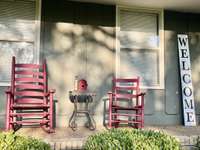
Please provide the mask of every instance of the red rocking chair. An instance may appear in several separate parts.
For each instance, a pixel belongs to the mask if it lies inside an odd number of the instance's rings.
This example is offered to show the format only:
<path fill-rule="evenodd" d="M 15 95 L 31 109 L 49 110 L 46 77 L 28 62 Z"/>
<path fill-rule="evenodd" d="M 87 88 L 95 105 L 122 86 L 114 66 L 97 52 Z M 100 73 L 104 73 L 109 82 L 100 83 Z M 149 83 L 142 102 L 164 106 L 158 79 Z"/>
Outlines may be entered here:
<path fill-rule="evenodd" d="M 125 124 L 132 125 L 132 127 L 137 128 L 143 128 L 144 126 L 144 97 L 145 93 L 140 93 L 139 84 L 139 77 L 131 79 L 127 79 L 117 78 L 113 79 L 113 87 L 112 92 L 109 92 L 109 128 L 116 127 L 117 127 L 121 124 Z"/>
<path fill-rule="evenodd" d="M 6 131 L 11 129 L 16 130 L 23 126 L 29 126 L 33 127 L 38 126 L 42 127 L 47 133 L 54 132 L 53 127 L 53 94 L 56 90 L 48 90 L 47 82 L 46 61 L 41 65 L 35 64 L 17 64 L 15 61 L 15 56 L 12 59 L 12 66 L 11 85 L 6 92 L 7 98 Z"/>

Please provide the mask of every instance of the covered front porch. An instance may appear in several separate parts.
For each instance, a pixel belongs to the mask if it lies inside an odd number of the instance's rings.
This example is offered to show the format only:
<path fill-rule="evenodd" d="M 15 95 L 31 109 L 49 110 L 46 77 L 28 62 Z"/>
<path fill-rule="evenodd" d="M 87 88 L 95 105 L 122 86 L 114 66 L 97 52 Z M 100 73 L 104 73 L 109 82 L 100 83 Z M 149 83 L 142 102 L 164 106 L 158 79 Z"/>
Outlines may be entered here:
<path fill-rule="evenodd" d="M 46 0 L 31 0 L 28 2 L 21 0 L 10 1 L 4 0 L 0 6 L 0 31 L 4 31 L 0 38 L 0 51 L 2 51 L 0 58 L 1 63 L 0 68 L 0 95 L 1 99 L 0 114 L 0 127 L 4 129 L 5 123 L 5 112 L 6 100 L 4 92 L 10 84 L 10 64 L 12 56 L 15 55 L 22 62 L 38 63 L 46 59 L 47 63 L 49 83 L 49 87 L 56 89 L 56 94 L 54 100 L 55 108 L 54 113 L 55 117 L 54 119 L 55 133 L 48 134 L 39 128 L 22 128 L 16 133 L 41 138 L 50 143 L 55 150 L 76 149 L 81 149 L 84 142 L 89 135 L 105 130 L 108 122 L 108 97 L 107 92 L 112 89 L 112 76 L 140 76 L 142 79 L 142 91 L 146 92 L 145 103 L 145 125 L 144 129 L 149 129 L 162 131 L 179 138 L 184 147 L 190 146 L 195 144 L 197 138 L 200 134 L 199 126 L 200 102 L 200 80 L 199 76 L 200 72 L 199 66 L 200 58 L 200 14 L 199 10 L 200 4 L 198 0 L 190 0 L 171 2 L 158 2 L 154 0 L 148 1 L 124 1 L 120 0 L 116 2 L 111 0 L 98 1 L 86 0 L 82 1 L 78 0 L 73 1 L 61 0 L 57 2 Z M 189 42 L 190 46 L 192 71 L 197 122 L 197 126 L 191 127 L 183 127 L 183 121 L 180 85 L 180 80 L 178 64 L 177 37 L 177 33 L 185 33 L 189 35 Z M 75 132 L 68 127 L 68 123 L 73 110 L 73 105 L 69 99 L 69 93 L 74 87 L 74 81 L 75 75 L 88 80 L 88 90 L 96 93 L 96 97 L 90 107 L 90 111 L 97 125 L 96 130 L 91 131 L 84 127 L 85 120 L 80 117 L 80 125 Z M 19 14 L 5 13 L 2 10 L 12 11 L 14 7 Z M 21 5 L 18 2 L 27 8 L 20 12 Z M 127 33 L 129 31 L 133 32 L 131 34 Z"/>

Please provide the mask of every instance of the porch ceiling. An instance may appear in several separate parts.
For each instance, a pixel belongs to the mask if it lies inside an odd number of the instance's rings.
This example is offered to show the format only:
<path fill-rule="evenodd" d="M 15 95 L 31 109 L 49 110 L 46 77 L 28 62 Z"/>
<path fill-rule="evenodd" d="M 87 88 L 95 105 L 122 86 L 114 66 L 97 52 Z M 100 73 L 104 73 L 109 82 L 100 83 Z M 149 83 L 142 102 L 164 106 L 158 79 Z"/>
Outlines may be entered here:
<path fill-rule="evenodd" d="M 73 0 L 71 1 L 89 2 L 95 3 L 110 4 L 118 4 L 131 6 L 135 6 L 151 8 L 163 8 L 165 9 L 179 11 L 183 12 L 187 12 L 200 13 L 200 0 Z"/>

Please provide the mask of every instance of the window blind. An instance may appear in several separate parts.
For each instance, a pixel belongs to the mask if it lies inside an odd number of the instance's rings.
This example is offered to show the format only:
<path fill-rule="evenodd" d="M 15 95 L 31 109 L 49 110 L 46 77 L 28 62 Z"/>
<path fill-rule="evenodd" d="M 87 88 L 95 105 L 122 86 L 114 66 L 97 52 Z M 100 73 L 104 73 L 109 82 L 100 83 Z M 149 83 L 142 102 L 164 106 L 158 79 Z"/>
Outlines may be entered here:
<path fill-rule="evenodd" d="M 119 18 L 119 25 L 120 29 L 118 35 L 117 33 L 120 43 L 120 63 L 119 68 L 120 72 L 120 76 L 125 78 L 130 77 L 139 76 L 142 82 L 142 86 L 146 86 L 149 87 L 158 85 L 160 81 L 159 74 L 160 74 L 159 65 L 160 58 L 159 53 L 159 31 L 158 18 L 159 18 L 157 13 L 137 11 L 132 10 L 120 9 L 118 16 Z"/>
<path fill-rule="evenodd" d="M 21 63 L 30 63 L 34 61 L 34 55 L 35 33 L 35 29 L 36 7 L 36 3 L 35 1 L 25 0 L 1 0 L 0 3 L 0 54 L 1 52 L 0 59 L 0 83 L 8 83 L 10 79 L 11 65 L 11 60 L 12 56 L 16 56 L 17 58 L 16 60 Z"/>
<path fill-rule="evenodd" d="M 138 12 L 123 10 L 121 10 L 120 13 L 120 37 L 121 47 L 126 48 L 158 48 L 158 27 L 157 22 L 158 24 L 157 18 L 158 20 L 158 15 L 153 13 Z"/>

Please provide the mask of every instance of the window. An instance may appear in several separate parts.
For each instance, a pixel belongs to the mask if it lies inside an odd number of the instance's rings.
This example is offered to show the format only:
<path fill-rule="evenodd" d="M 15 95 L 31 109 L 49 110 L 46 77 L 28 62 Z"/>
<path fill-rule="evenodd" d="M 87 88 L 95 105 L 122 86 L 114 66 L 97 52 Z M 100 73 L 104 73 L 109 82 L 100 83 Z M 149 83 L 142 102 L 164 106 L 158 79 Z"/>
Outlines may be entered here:
<path fill-rule="evenodd" d="M 116 29 L 117 39 L 116 65 L 116 72 L 117 76 L 122 77 L 130 77 L 139 76 L 141 79 L 142 88 L 160 89 L 164 88 L 164 66 L 163 43 L 163 36 L 162 32 L 163 26 L 162 19 L 162 12 L 155 10 L 142 10 L 138 9 L 121 7 L 117 7 L 117 25 Z"/>
<path fill-rule="evenodd" d="M 11 63 L 12 56 L 16 56 L 19 63 L 25 63 L 38 62 L 39 56 L 39 46 L 39 39 L 38 18 L 39 16 L 37 10 L 39 5 L 39 1 L 33 0 L 18 0 L 12 1 L 8 0 L 7 0 L 0 1 L 0 54 L 1 52 L 0 59 L 0 85 L 5 86 L 3 85 L 8 85 L 10 81 Z"/>

